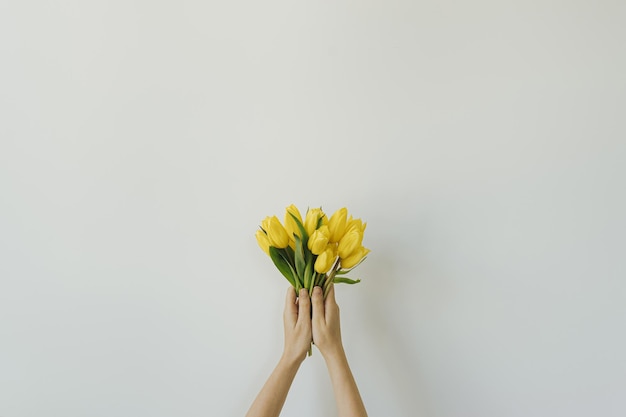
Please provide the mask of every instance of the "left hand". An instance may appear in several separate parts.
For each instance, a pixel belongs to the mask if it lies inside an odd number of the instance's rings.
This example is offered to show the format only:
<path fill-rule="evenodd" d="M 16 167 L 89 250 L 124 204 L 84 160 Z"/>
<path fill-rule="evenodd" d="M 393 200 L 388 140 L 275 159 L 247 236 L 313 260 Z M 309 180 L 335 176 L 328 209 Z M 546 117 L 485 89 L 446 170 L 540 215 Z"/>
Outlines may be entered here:
<path fill-rule="evenodd" d="M 296 298 L 296 292 L 293 287 L 289 287 L 286 298 L 284 313 L 284 347 L 283 358 L 291 362 L 299 364 L 304 360 L 311 345 L 312 339 L 311 306 L 311 302 L 307 289 L 301 289 L 297 301 Z"/>

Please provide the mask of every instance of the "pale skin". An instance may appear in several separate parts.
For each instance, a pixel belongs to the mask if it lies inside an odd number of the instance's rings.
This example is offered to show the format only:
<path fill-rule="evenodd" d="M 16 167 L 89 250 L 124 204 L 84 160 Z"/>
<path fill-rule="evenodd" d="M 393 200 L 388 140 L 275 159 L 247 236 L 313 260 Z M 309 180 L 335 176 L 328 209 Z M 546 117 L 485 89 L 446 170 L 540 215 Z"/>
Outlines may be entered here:
<path fill-rule="evenodd" d="M 287 292 L 283 319 L 284 323 L 284 348 L 281 358 L 249 409 L 245 417 L 278 417 L 281 411 L 292 383 L 299 368 L 306 357 L 312 340 L 323 356 L 331 379 L 339 417 L 368 417 L 345 353 L 342 342 L 340 326 L 339 308 L 335 299 L 334 288 L 331 288 L 325 301 L 320 287 L 315 287 L 310 298 L 307 289 L 301 289 L 298 298 L 294 289 L 291 286 Z"/>

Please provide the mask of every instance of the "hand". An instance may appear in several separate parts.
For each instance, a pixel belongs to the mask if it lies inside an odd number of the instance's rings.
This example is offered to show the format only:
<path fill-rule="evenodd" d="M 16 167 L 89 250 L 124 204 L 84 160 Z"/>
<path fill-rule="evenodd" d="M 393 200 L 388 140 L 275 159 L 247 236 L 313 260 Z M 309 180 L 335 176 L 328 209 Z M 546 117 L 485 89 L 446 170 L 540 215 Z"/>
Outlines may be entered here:
<path fill-rule="evenodd" d="M 297 372 L 309 349 L 312 341 L 317 345 L 326 362 L 331 380 L 340 417 L 368 417 L 343 349 L 340 330 L 339 309 L 335 301 L 333 286 L 330 290 L 325 301 L 320 287 L 315 287 L 311 300 L 306 289 L 301 289 L 297 303 L 295 290 L 291 286 L 287 293 L 284 315 L 285 344 L 283 356 L 252 404 L 246 417 L 278 417 L 283 406 L 288 392 Z M 311 304 L 313 304 L 313 317 L 311 320 Z"/>
<path fill-rule="evenodd" d="M 299 364 L 304 360 L 311 345 L 312 337 L 311 308 L 310 298 L 306 289 L 301 289 L 298 299 L 296 303 L 296 293 L 294 287 L 289 287 L 286 298 L 284 313 L 284 347 L 283 358 L 290 362 Z"/>
<path fill-rule="evenodd" d="M 312 329 L 313 341 L 324 357 L 333 386 L 339 417 L 368 417 L 357 386 L 351 371 L 344 351 L 341 337 L 339 308 L 335 300 L 334 286 L 332 284 L 325 301 L 321 287 L 315 287 L 312 296 L 313 315 L 312 320 Z"/>
<path fill-rule="evenodd" d="M 294 287 L 289 287 L 286 298 L 284 313 L 284 349 L 283 354 L 276 367 L 255 399 L 246 416 L 251 417 L 278 417 L 284 404 L 288 392 L 297 372 L 309 349 L 312 341 L 311 306 L 308 293 L 305 289 L 301 290 L 298 300 L 296 302 L 296 293 Z"/>
<path fill-rule="evenodd" d="M 315 287 L 312 296 L 313 313 L 312 324 L 312 333 L 313 341 L 326 360 L 332 355 L 343 354 L 343 347 L 341 337 L 339 308 L 335 299 L 334 286 L 332 284 L 325 301 L 323 297 L 323 292 L 321 287 Z"/>

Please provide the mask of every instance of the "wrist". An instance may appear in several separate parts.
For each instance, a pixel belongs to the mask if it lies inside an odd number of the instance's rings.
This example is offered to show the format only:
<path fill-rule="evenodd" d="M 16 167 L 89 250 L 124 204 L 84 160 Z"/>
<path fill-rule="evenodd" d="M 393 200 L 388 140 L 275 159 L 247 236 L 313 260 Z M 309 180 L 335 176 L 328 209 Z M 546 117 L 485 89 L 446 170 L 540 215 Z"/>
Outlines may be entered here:
<path fill-rule="evenodd" d="M 279 361 L 279 364 L 284 366 L 288 368 L 294 368 L 297 370 L 303 361 L 305 357 L 298 357 L 303 355 L 295 355 L 288 352 L 283 352 L 283 353 Z"/>
<path fill-rule="evenodd" d="M 345 360 L 346 356 L 342 344 L 326 350 L 321 353 L 328 365 L 329 364 L 339 362 Z"/>

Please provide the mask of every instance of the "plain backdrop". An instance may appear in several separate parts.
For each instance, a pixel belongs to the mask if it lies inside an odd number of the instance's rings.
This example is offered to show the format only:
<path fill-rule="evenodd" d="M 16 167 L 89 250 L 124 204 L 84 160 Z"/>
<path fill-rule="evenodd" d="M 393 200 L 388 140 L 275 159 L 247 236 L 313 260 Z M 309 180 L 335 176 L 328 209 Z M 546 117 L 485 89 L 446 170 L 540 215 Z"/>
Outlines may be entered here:
<path fill-rule="evenodd" d="M 283 351 L 282 310 L 287 283 L 256 244 L 254 234 L 265 215 L 283 216 L 285 206 L 320 207 L 330 213 L 343 206 L 368 223 L 364 244 L 373 251 L 355 273 L 361 284 L 337 287 L 346 351 L 370 416 L 469 417 L 624 417 L 626 410 L 626 6 L 623 1 L 230 1 L 0 1 L 0 417 L 152 417 L 243 416 Z M 314 349 L 294 381 L 282 415 L 306 417 L 336 415 L 330 382 L 320 353 Z"/>

